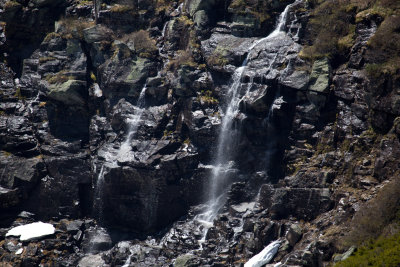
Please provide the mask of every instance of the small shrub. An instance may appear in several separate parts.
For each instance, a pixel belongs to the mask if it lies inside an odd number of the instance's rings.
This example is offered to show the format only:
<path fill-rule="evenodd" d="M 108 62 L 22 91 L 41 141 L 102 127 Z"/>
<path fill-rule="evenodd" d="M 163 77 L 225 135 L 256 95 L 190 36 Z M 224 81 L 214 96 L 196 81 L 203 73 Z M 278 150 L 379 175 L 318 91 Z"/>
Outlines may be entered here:
<path fill-rule="evenodd" d="M 144 30 L 141 30 L 128 35 L 127 35 L 122 38 L 124 42 L 128 43 L 131 42 L 136 52 L 142 57 L 150 58 L 156 56 L 157 54 L 158 49 L 157 49 L 155 40 L 151 39 L 148 32 Z"/>
<path fill-rule="evenodd" d="M 182 66 L 187 65 L 185 66 L 197 67 L 197 63 L 194 60 L 192 55 L 190 51 L 186 50 L 179 50 L 175 58 L 170 60 L 167 67 L 169 71 L 175 71 L 179 69 Z"/>

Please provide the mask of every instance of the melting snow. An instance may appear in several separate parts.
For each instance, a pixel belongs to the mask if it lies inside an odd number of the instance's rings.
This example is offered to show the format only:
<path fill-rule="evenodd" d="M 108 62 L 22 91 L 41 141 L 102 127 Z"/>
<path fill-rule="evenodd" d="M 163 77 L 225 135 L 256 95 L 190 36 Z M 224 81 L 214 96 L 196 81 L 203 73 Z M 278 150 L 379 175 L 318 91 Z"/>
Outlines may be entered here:
<path fill-rule="evenodd" d="M 266 247 L 258 254 L 252 257 L 249 261 L 245 263 L 244 267 L 260 267 L 270 262 L 278 251 L 280 245 L 280 241 L 275 241 L 271 243 Z"/>
<path fill-rule="evenodd" d="M 22 241 L 26 241 L 41 237 L 43 237 L 49 235 L 54 234 L 55 230 L 54 226 L 52 224 L 40 222 L 36 222 L 34 223 L 18 226 L 13 228 L 7 232 L 6 237 L 9 236 L 20 236 L 20 240 Z"/>

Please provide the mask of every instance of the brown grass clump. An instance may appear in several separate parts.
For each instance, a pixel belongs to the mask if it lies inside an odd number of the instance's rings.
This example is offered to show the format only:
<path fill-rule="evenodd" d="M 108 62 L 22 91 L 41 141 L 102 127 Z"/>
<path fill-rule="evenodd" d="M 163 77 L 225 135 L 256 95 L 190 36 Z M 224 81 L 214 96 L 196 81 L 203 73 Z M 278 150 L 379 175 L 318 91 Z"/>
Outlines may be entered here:
<path fill-rule="evenodd" d="M 180 67 L 185 65 L 188 66 L 196 67 L 198 65 L 197 64 L 194 60 L 192 55 L 190 51 L 186 50 L 179 50 L 177 53 L 176 57 L 170 60 L 167 67 L 169 71 L 175 71 L 179 69 Z"/>
<path fill-rule="evenodd" d="M 148 32 L 144 30 L 141 30 L 128 35 L 127 35 L 122 38 L 123 42 L 127 43 L 131 42 L 132 43 L 135 50 L 141 57 L 150 58 L 155 57 L 157 54 L 158 49 L 157 49 L 155 40 L 151 39 Z"/>
<path fill-rule="evenodd" d="M 91 27 L 95 25 L 95 21 L 90 21 L 74 18 L 64 18 L 59 21 L 61 25 L 61 36 L 66 39 L 77 39 L 82 40 L 83 38 L 83 30 L 87 28 Z"/>
<path fill-rule="evenodd" d="M 344 245 L 363 244 L 369 241 L 377 238 L 383 234 L 392 232 L 390 230 L 397 227 L 394 227 L 400 223 L 400 179 L 395 179 L 382 188 L 375 198 L 364 204 L 354 216 L 351 225 L 350 231 L 344 240 Z"/>

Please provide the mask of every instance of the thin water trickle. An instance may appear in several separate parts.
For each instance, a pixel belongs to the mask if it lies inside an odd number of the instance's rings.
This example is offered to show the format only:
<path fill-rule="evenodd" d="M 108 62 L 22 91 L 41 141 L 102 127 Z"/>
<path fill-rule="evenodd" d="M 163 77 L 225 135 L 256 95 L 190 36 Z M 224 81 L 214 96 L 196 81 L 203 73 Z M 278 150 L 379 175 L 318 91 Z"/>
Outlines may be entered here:
<path fill-rule="evenodd" d="M 131 151 L 131 143 L 132 139 L 136 133 L 143 114 L 145 102 L 145 93 L 147 88 L 145 83 L 142 89 L 136 104 L 137 108 L 135 114 L 132 115 L 132 117 L 127 119 L 128 129 L 128 133 L 125 139 L 121 144 L 119 150 L 115 153 L 106 152 L 104 156 L 105 158 L 105 162 L 102 166 L 96 181 L 95 187 L 94 204 L 93 202 L 94 213 L 97 219 L 100 223 L 103 219 L 103 213 L 102 215 L 103 205 L 103 201 L 102 197 L 103 193 L 104 179 L 105 169 L 107 164 L 113 166 L 117 165 L 117 160 L 123 157 Z"/>

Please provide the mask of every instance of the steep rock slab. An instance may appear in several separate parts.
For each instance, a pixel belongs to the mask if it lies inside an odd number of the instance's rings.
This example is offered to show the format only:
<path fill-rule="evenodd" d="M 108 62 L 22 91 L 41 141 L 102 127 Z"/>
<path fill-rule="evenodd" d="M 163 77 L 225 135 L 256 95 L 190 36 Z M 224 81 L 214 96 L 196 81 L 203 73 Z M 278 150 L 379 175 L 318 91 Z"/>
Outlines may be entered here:
<path fill-rule="evenodd" d="M 294 216 L 299 219 L 311 220 L 320 214 L 331 209 L 333 203 L 330 197 L 330 193 L 329 189 L 298 188 L 274 188 L 270 185 L 262 185 L 260 193 L 260 203 L 263 208 L 268 209 L 269 214 L 274 218 L 277 219 L 287 218 L 289 216 Z"/>

